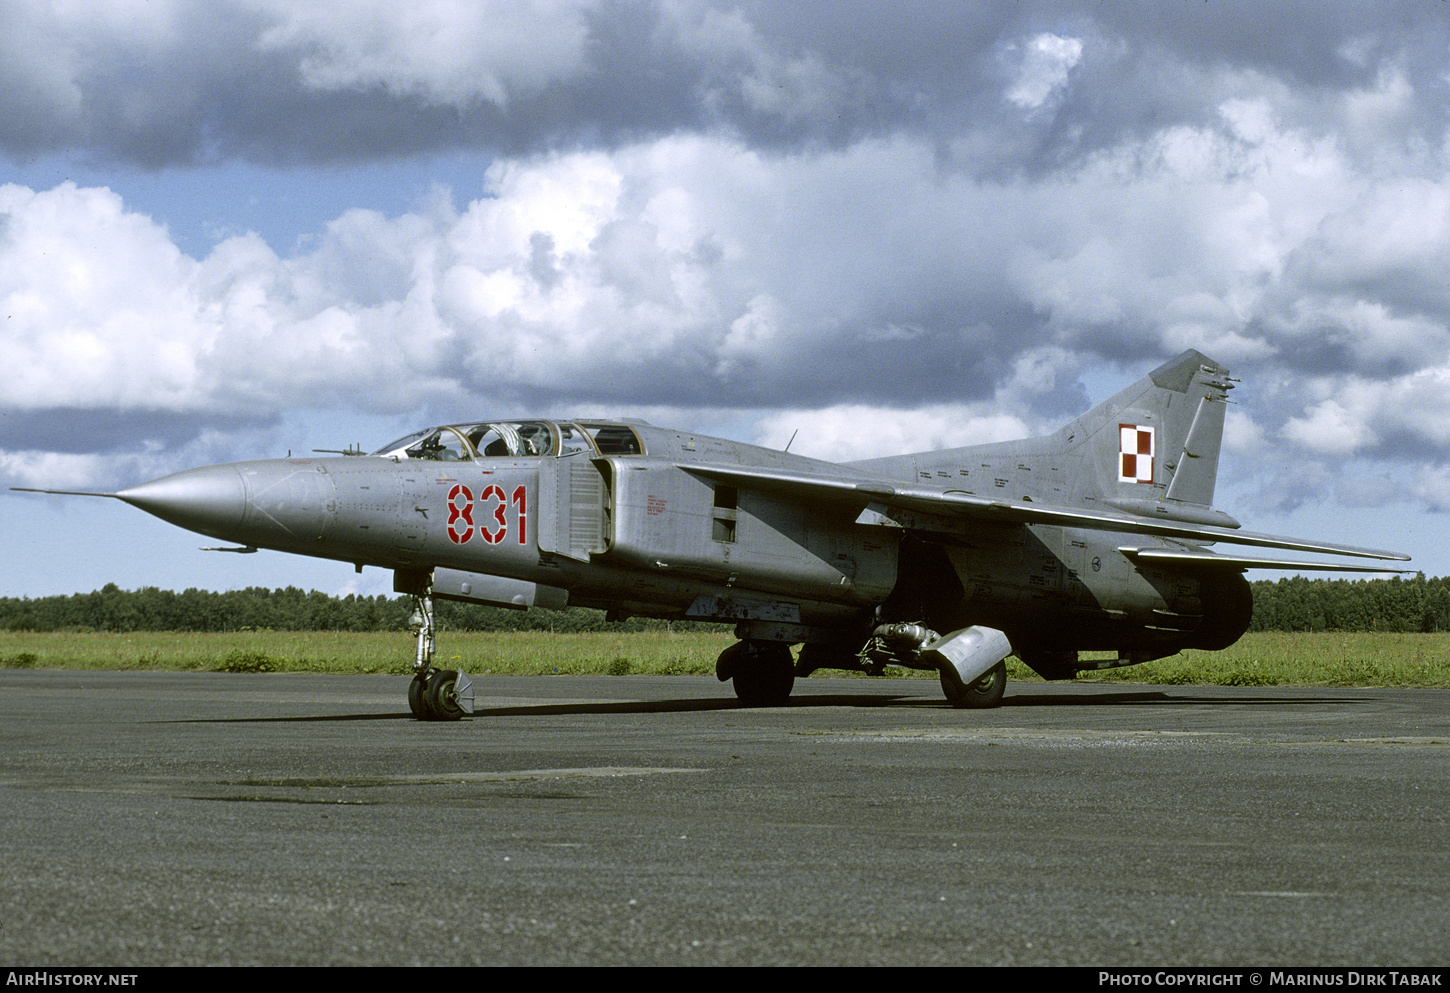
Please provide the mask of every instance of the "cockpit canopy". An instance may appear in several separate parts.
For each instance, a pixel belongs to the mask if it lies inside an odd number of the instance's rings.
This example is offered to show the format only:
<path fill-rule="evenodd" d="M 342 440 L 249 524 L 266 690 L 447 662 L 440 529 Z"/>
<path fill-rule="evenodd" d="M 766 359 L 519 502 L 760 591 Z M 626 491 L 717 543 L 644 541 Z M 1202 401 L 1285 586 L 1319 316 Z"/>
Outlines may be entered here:
<path fill-rule="evenodd" d="M 396 440 L 370 454 L 374 456 L 452 462 L 499 457 L 527 458 L 531 457 L 587 455 L 644 455 L 638 434 L 629 425 L 614 423 L 558 423 L 540 420 L 508 420 L 449 425 L 425 429 Z"/>

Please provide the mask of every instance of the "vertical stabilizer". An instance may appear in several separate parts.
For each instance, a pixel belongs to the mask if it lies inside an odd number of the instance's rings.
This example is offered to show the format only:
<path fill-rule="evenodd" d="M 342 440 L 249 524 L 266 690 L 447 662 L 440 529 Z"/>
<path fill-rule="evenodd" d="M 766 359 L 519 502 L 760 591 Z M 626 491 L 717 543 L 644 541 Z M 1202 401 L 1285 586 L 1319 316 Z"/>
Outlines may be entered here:
<path fill-rule="evenodd" d="M 1190 349 L 1065 427 L 1062 431 L 1070 445 L 1082 447 L 1094 465 L 1082 474 L 1079 498 L 1087 503 L 1098 502 L 1135 514 L 1236 527 L 1238 522 L 1212 508 L 1228 392 L 1233 387 L 1227 369 Z"/>

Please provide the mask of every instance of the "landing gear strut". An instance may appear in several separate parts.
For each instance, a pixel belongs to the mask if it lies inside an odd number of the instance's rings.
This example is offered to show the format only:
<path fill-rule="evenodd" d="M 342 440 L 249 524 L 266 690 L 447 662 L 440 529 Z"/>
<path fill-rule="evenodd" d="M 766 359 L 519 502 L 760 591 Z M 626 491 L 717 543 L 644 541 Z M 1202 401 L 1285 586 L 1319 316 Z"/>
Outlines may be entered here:
<path fill-rule="evenodd" d="M 418 635 L 413 674 L 407 693 L 410 710 L 419 720 L 440 721 L 457 720 L 473 712 L 473 695 L 472 682 L 466 674 L 459 671 L 434 669 L 431 664 L 434 655 L 436 630 L 431 589 L 413 594 L 415 610 L 409 622 Z"/>

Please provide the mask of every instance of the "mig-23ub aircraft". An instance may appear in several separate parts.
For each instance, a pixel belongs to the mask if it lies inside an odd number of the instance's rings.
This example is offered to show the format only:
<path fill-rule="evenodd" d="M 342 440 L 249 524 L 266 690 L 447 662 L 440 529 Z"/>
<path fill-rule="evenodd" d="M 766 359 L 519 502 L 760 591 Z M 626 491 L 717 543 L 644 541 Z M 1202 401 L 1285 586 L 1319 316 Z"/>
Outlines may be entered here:
<path fill-rule="evenodd" d="M 419 718 L 446 720 L 472 713 L 472 684 L 464 673 L 434 668 L 434 597 L 527 609 L 593 606 L 610 614 L 733 623 L 739 641 L 721 654 L 716 671 L 746 704 L 782 703 L 798 677 L 823 667 L 879 673 L 888 665 L 938 671 L 946 698 L 956 707 L 995 707 L 1004 695 L 1006 657 L 1014 654 L 1046 679 L 1068 679 L 1079 670 L 1147 662 L 1189 649 L 1220 650 L 1236 642 L 1250 623 L 1252 600 L 1245 569 L 1268 568 L 1398 571 L 1360 564 L 1266 558 L 1245 551 L 1258 547 L 1377 560 L 1408 560 L 1397 553 L 1246 532 L 1213 505 L 1229 370 L 1190 350 L 1047 437 L 839 464 L 630 420 L 490 420 L 427 428 L 362 457 L 289 458 L 198 467 L 108 495 L 179 526 L 252 551 L 264 548 L 394 570 L 396 590 L 414 598 L 417 647 L 408 703 Z M 1079 661 L 1081 652 L 1108 653 L 1106 661 Z"/>

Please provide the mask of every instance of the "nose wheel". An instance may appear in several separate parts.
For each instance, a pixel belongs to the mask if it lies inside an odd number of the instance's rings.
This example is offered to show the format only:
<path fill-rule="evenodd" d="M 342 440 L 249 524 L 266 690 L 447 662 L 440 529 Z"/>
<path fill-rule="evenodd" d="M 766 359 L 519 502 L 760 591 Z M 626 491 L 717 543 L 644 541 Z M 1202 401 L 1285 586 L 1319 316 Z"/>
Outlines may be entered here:
<path fill-rule="evenodd" d="M 408 701 L 411 713 L 420 720 L 439 721 L 453 721 L 473 713 L 473 685 L 471 679 L 461 671 L 430 669 L 426 675 L 420 673 L 409 682 Z"/>
<path fill-rule="evenodd" d="M 414 595 L 415 610 L 410 622 L 417 632 L 417 648 L 414 665 L 414 675 L 409 684 L 407 695 L 410 711 L 417 719 L 431 721 L 454 721 L 473 713 L 474 705 L 473 685 L 471 679 L 462 671 L 434 669 L 431 664 L 435 649 L 435 624 L 431 595 Z"/>

